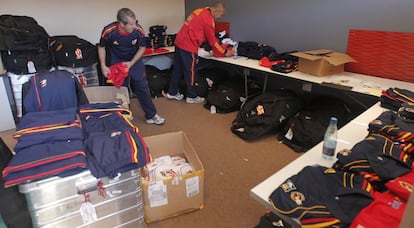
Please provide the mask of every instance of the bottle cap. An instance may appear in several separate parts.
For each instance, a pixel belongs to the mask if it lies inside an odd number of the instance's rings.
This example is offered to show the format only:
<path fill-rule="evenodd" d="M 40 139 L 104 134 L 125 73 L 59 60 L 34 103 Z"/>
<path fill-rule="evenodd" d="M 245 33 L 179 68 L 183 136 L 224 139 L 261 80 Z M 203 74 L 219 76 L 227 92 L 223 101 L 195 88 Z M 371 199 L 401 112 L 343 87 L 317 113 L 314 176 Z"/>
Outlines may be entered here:
<path fill-rule="evenodd" d="M 337 118 L 335 117 L 331 117 L 330 120 L 330 124 L 337 124 Z"/>

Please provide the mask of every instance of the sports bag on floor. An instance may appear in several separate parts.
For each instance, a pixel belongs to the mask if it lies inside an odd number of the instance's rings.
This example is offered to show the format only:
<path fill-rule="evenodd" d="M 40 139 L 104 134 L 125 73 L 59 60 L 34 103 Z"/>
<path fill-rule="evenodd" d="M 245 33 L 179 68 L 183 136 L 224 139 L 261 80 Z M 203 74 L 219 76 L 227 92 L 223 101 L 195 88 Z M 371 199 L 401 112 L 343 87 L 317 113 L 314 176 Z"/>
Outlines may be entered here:
<path fill-rule="evenodd" d="M 168 89 L 170 77 L 170 70 L 160 70 L 156 67 L 151 65 L 145 65 L 145 68 L 147 77 L 148 85 L 150 92 L 150 93 L 153 98 L 162 97 L 163 91 L 166 92 Z"/>
<path fill-rule="evenodd" d="M 242 103 L 241 99 L 243 92 L 243 80 L 239 77 L 234 77 L 213 87 L 214 90 L 208 91 L 206 98 L 206 102 L 203 106 L 208 109 L 213 105 L 216 107 L 216 113 L 227 113 L 237 111 L 239 110 Z"/>
<path fill-rule="evenodd" d="M 346 124 L 352 118 L 352 112 L 346 103 L 342 100 L 338 98 L 330 96 L 314 96 L 307 101 L 304 108 L 287 122 L 284 128 L 277 137 L 277 138 L 297 152 L 305 152 L 323 140 L 324 134 L 329 123 L 329 119 L 333 116 L 338 118 L 338 128 L 339 128 Z"/>
<path fill-rule="evenodd" d="M 287 120 L 293 116 L 302 108 L 303 104 L 302 99 L 292 91 L 279 90 L 267 92 L 248 99 L 242 106 L 236 118 L 232 121 L 231 131 L 244 140 L 252 140 L 257 139 L 267 134 L 279 132 L 278 131 L 283 127 Z"/>
<path fill-rule="evenodd" d="M 197 92 L 198 96 L 202 97 L 206 97 L 209 91 L 215 90 L 213 89 L 217 87 L 217 85 L 222 83 L 230 78 L 229 74 L 226 70 L 226 69 L 218 67 L 212 67 L 208 68 L 202 68 L 197 70 L 197 76 L 196 80 L 195 85 L 194 85 Z"/>

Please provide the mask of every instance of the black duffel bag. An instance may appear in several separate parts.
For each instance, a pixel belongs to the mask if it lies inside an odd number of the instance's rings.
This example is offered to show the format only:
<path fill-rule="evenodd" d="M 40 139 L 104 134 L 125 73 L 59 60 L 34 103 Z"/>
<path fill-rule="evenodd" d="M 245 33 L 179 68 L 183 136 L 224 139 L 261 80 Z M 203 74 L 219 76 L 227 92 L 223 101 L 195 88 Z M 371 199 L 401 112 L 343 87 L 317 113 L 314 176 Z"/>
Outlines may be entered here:
<path fill-rule="evenodd" d="M 5 15 L 0 15 L 0 51 L 6 51 L 10 50 L 14 51 L 47 49 L 48 46 L 49 36 L 45 29 L 37 23 L 37 22 L 34 18 L 27 16 Z"/>
<path fill-rule="evenodd" d="M 305 152 L 323 140 L 324 134 L 328 126 L 330 117 L 336 117 L 338 120 L 338 128 L 340 128 L 352 119 L 352 111 L 346 102 L 341 99 L 332 96 L 324 95 L 316 95 L 310 97 L 305 104 L 304 108 L 287 122 L 284 128 L 278 136 L 278 139 L 297 152 Z"/>
<path fill-rule="evenodd" d="M 65 35 L 61 36 L 55 36 L 51 37 L 49 47 L 53 58 L 56 65 L 60 66 L 75 67 L 86 67 L 98 62 L 98 58 L 97 47 L 88 41 L 73 35 Z"/>
<path fill-rule="evenodd" d="M 243 104 L 237 116 L 232 122 L 231 131 L 244 140 L 255 140 L 269 134 L 276 133 L 284 127 L 285 123 L 301 109 L 303 105 L 302 99 L 294 92 L 286 90 L 275 90 L 273 91 L 269 91 L 263 94 L 260 94 L 250 98 Z"/>
<path fill-rule="evenodd" d="M 2 51 L 1 55 L 4 67 L 7 71 L 16 74 L 23 74 L 36 73 L 50 70 L 53 66 L 53 60 L 49 51 L 40 49 L 38 50 L 33 50 L 11 51 Z"/>

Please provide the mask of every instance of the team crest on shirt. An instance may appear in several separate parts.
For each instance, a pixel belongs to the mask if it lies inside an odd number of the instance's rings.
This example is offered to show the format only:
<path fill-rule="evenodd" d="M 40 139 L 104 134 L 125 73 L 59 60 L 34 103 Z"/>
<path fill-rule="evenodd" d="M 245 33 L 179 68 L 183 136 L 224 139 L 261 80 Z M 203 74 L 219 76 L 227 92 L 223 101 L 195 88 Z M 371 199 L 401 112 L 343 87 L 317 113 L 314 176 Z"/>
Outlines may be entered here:
<path fill-rule="evenodd" d="M 336 172 L 337 171 L 333 168 L 328 168 L 324 170 L 324 173 L 327 174 L 335 174 Z"/>
<path fill-rule="evenodd" d="M 399 181 L 400 186 L 410 192 L 413 192 L 414 188 L 414 186 L 411 184 L 405 181 Z"/>
<path fill-rule="evenodd" d="M 297 205 L 302 205 L 305 200 L 305 196 L 300 192 L 296 191 L 292 191 L 294 192 L 291 192 L 290 197 Z"/>
<path fill-rule="evenodd" d="M 113 45 L 117 45 L 115 46 L 119 45 L 119 43 L 116 39 L 114 42 L 113 40 Z"/>
<path fill-rule="evenodd" d="M 40 81 L 40 85 L 42 88 L 47 86 L 47 79 L 43 79 Z"/>
<path fill-rule="evenodd" d="M 133 39 L 135 40 L 132 40 L 131 44 L 134 45 L 138 44 L 137 43 L 137 39 Z"/>
<path fill-rule="evenodd" d="M 286 182 L 281 185 L 281 187 L 284 191 L 285 192 L 289 192 L 293 190 L 296 190 L 296 186 L 294 184 L 291 180 L 287 180 Z"/>

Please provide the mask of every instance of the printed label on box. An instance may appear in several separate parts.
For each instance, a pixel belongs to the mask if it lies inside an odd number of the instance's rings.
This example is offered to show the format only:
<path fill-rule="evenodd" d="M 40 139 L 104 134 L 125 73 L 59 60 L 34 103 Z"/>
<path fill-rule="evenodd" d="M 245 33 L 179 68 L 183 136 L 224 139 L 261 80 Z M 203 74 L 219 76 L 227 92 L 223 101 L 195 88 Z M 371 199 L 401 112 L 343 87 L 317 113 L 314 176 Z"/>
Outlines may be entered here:
<path fill-rule="evenodd" d="M 194 177 L 186 179 L 186 189 L 187 197 L 191 197 L 200 193 L 199 184 L 199 177 L 197 176 Z"/>
<path fill-rule="evenodd" d="M 162 182 L 164 181 L 158 181 L 156 182 L 150 183 L 148 189 L 148 196 L 150 203 L 150 207 L 156 207 L 166 205 L 168 204 L 167 190 L 167 186 Z"/>

